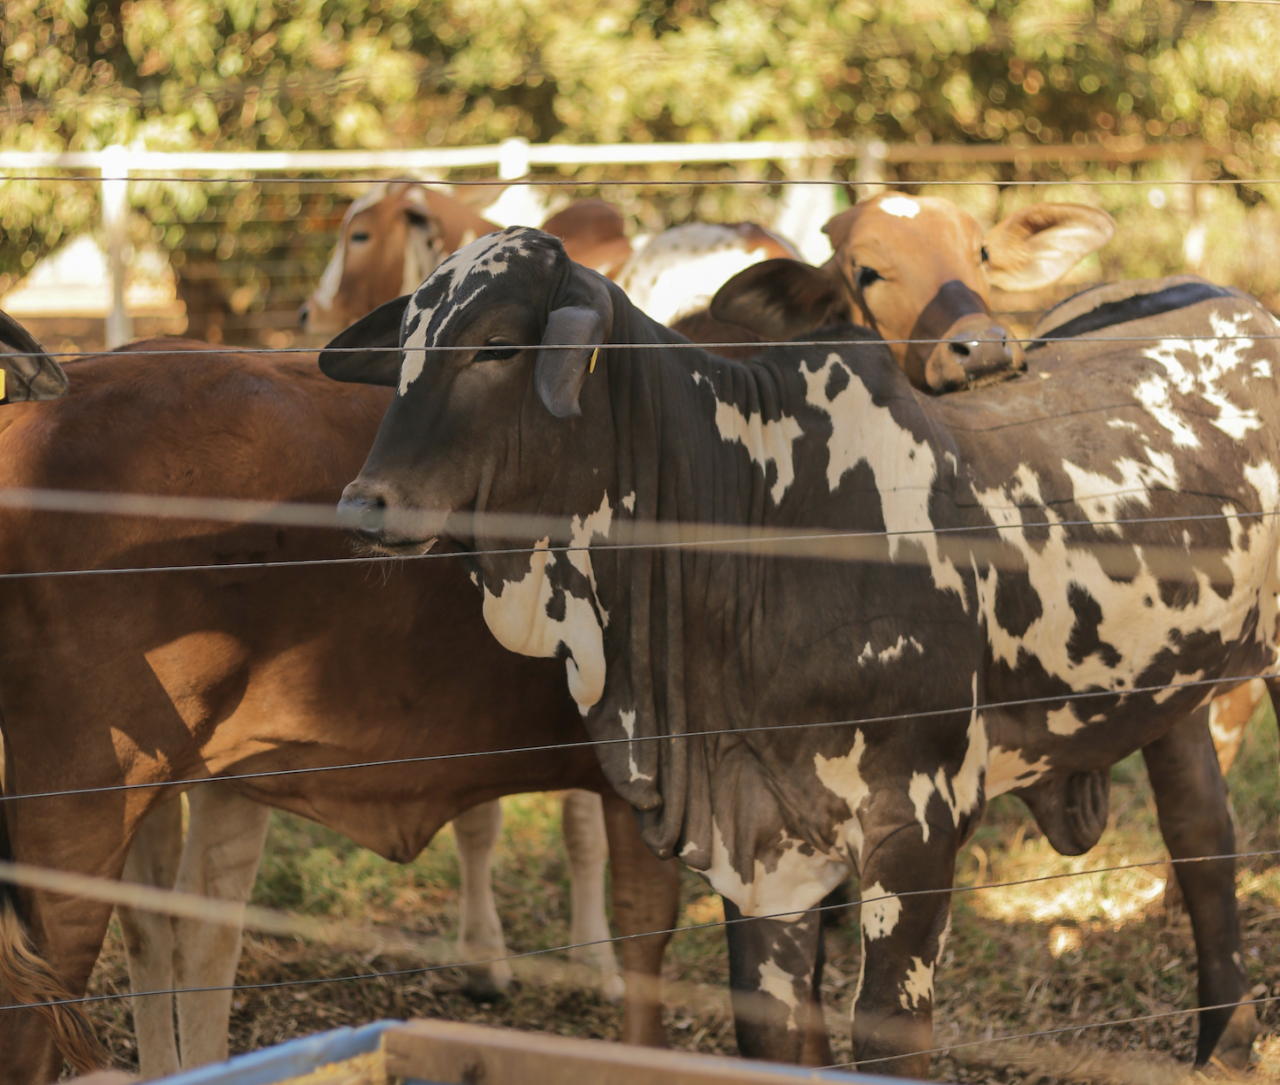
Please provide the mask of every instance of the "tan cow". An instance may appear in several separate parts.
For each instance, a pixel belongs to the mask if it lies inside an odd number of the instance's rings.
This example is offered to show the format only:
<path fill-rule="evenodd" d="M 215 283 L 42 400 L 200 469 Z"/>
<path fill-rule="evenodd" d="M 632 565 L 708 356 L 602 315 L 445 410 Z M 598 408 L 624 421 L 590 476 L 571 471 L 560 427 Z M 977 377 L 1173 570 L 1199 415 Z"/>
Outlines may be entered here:
<path fill-rule="evenodd" d="M 98 876 L 119 877 L 138 826 L 186 785 L 24 799 L 29 794 L 502 749 L 576 742 L 586 738 L 556 660 L 526 660 L 502 650 L 485 629 L 473 588 L 457 558 L 430 559 L 371 572 L 362 563 L 270 568 L 261 563 L 348 557 L 342 534 L 299 529 L 11 511 L 0 522 L 0 572 L 205 565 L 193 572 L 143 572 L 6 581 L 0 594 L 0 701 L 5 755 L 0 857 Z M 280 361 L 216 351 L 190 357 L 188 340 L 137 343 L 151 357 L 114 352 L 74 363 L 72 393 L 57 403 L 11 406 L 0 413 L 0 486 L 97 490 L 331 503 L 363 458 L 390 397 L 384 389 L 339 385 L 321 376 L 313 358 Z M 391 860 L 410 861 L 446 821 L 505 793 L 580 787 L 605 793 L 617 923 L 624 933 L 669 929 L 675 920 L 675 871 L 641 845 L 630 810 L 605 788 L 593 752 L 587 748 L 257 778 L 230 784 L 238 797 L 291 810 L 327 825 Z M 83 993 L 110 917 L 111 905 L 0 885 L 0 1004 L 37 1003 Z M 0 1085 L 52 1081 L 62 1065 L 59 1042 L 81 1069 L 93 1062 L 94 1041 L 75 1007 L 0 1010 Z M 662 1038 L 652 984 L 628 988 L 627 1036 L 644 1042 Z M 665 936 L 620 943 L 626 972 L 656 976 Z"/>
<path fill-rule="evenodd" d="M 616 279 L 632 254 L 632 247 L 625 234 L 625 220 L 616 208 L 602 200 L 589 199 L 576 201 L 546 220 L 541 229 L 561 239 L 571 259 L 600 273 L 611 279 Z"/>
<path fill-rule="evenodd" d="M 449 254 L 478 237 L 499 229 L 463 202 L 420 183 L 400 181 L 374 185 L 345 211 L 338 243 L 318 285 L 299 311 L 301 322 L 308 331 L 331 333 L 340 331 L 382 303 L 415 289 Z"/>
<path fill-rule="evenodd" d="M 766 341 L 789 340 L 840 318 L 870 327 L 890 342 L 894 355 L 915 386 L 939 393 L 1002 377 L 1023 367 L 1022 350 L 1012 331 L 990 315 L 990 288 L 1034 291 L 1057 281 L 1083 257 L 1104 245 L 1114 233 L 1114 222 L 1105 211 L 1074 204 L 1037 203 L 1009 216 L 984 233 L 975 218 L 946 200 L 886 192 L 835 216 L 825 227 L 836 253 L 819 268 L 797 260 L 771 261 L 749 268 L 721 287 L 710 307 L 715 318 L 747 328 Z"/>

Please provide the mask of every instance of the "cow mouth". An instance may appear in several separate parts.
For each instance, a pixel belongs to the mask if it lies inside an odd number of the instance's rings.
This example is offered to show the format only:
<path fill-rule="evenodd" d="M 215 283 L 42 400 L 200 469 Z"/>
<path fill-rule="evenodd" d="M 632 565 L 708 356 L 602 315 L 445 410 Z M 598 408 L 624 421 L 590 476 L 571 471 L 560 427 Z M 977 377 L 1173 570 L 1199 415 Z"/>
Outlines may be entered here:
<path fill-rule="evenodd" d="M 339 517 L 358 550 L 369 555 L 406 557 L 424 555 L 430 551 L 442 535 L 447 512 L 443 510 L 408 507 L 389 500 L 379 487 L 365 488 L 358 481 L 348 488 L 338 506 Z"/>

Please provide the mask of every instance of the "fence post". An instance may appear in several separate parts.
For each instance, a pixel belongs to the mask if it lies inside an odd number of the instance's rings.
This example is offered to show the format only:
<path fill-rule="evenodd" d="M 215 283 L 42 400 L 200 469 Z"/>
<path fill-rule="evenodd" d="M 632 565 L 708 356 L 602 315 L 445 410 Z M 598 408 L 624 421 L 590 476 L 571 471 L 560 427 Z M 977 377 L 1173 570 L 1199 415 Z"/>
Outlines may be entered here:
<path fill-rule="evenodd" d="M 886 161 L 889 147 L 882 141 L 876 140 L 862 145 L 857 161 L 856 170 L 857 196 L 861 201 L 883 191 L 886 177 Z"/>
<path fill-rule="evenodd" d="M 127 269 L 129 244 L 128 229 L 128 153 L 125 147 L 112 144 L 101 153 L 102 214 L 107 246 L 108 266 L 111 285 L 111 307 L 105 322 L 105 342 L 107 349 L 113 349 L 129 341 L 133 336 L 132 322 L 125 306 L 125 280 Z"/>
<path fill-rule="evenodd" d="M 1190 273 L 1200 273 L 1205 247 L 1206 227 L 1201 214 L 1201 202 L 1196 182 L 1203 173 L 1205 155 L 1203 145 L 1198 143 L 1192 145 L 1178 163 L 1178 171 L 1185 183 L 1182 188 L 1183 194 L 1184 213 L 1188 224 L 1183 241 L 1184 271 Z"/>

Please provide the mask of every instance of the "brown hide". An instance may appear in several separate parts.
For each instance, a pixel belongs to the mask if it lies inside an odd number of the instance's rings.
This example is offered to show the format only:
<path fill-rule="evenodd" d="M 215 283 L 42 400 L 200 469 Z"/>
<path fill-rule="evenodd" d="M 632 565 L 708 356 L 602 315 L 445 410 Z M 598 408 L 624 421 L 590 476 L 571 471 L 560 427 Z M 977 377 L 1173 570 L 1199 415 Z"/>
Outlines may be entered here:
<path fill-rule="evenodd" d="M 499 229 L 462 201 L 424 185 L 407 182 L 393 182 L 378 186 L 351 205 L 343 221 L 337 248 L 320 286 L 311 294 L 301 311 L 301 321 L 308 331 L 336 333 L 378 306 L 406 292 L 406 255 L 412 230 L 419 232 L 418 245 L 430 250 L 434 262 L 427 260 L 412 278 L 425 279 L 440 260 L 476 238 Z M 333 284 L 327 280 L 340 272 L 340 280 Z M 340 268 L 335 272 L 334 263 L 341 260 Z"/>
<path fill-rule="evenodd" d="M 632 248 L 624 233 L 625 221 L 620 212 L 602 199 L 579 200 L 547 219 L 541 229 L 562 239 L 569 258 L 614 280 L 632 253 Z"/>
<path fill-rule="evenodd" d="M 587 737 L 567 693 L 562 662 L 506 653 L 488 632 L 460 557 L 440 557 L 401 563 L 134 573 L 0 581 L 0 686 L 7 795 L 583 741 Z M 211 496 L 336 504 L 343 485 L 359 471 L 391 391 L 328 381 L 311 358 L 279 361 L 213 351 L 200 356 L 106 354 L 71 364 L 72 394 L 54 403 L 13 405 L 0 411 L 0 486 Z M 606 788 L 591 748 L 263 778 L 235 785 L 251 798 L 314 818 L 391 859 L 410 860 L 445 822 L 475 803 L 510 793 L 574 787 Z M 349 544 L 339 532 L 6 510 L 0 521 L 0 572 L 198 565 L 350 557 Z M 4 812 L 14 860 L 116 878 L 139 821 L 174 788 L 8 801 Z M 25 891 L 18 896 L 33 939 L 73 991 L 83 991 L 110 917 L 111 906 Z M 0 1083 L 40 1081 L 52 1055 L 49 1036 L 32 1012 L 0 1012 Z M 193 343 L 169 340 L 137 344 L 139 350 L 191 349 Z"/>

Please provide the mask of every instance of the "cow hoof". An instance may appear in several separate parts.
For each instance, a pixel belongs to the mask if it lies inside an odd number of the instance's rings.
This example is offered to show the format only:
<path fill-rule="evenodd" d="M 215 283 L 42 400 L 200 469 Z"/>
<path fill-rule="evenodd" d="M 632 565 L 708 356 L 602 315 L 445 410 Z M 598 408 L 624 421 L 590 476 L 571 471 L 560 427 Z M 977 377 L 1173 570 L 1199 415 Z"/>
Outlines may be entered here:
<path fill-rule="evenodd" d="M 1209 1064 L 1228 1071 L 1241 1071 L 1247 1069 L 1252 1059 L 1254 1040 L 1261 1030 L 1258 1023 L 1254 1004 L 1239 1005 L 1233 1012 L 1209 1059 Z"/>
<path fill-rule="evenodd" d="M 492 966 L 465 968 L 462 990 L 468 997 L 477 1002 L 491 1002 L 501 999 L 510 986 L 512 978 L 510 967 L 503 962 Z"/>

